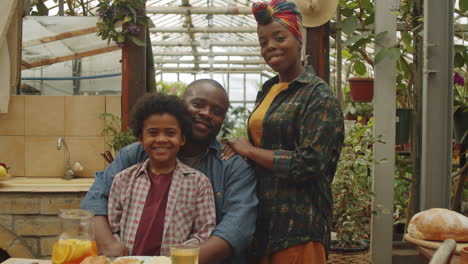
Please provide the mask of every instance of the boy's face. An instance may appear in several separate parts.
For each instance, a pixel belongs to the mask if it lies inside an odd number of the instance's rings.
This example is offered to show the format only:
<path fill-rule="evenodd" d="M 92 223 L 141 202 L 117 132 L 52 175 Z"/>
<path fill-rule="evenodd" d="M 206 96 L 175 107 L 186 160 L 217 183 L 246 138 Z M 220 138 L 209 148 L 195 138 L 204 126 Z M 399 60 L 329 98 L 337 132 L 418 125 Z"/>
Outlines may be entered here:
<path fill-rule="evenodd" d="M 167 113 L 161 114 L 154 114 L 145 120 L 142 132 L 142 137 L 138 140 L 148 154 L 151 162 L 153 162 L 152 166 L 160 168 L 169 168 L 174 166 L 177 154 L 181 146 L 185 145 L 185 136 L 183 136 L 178 120 L 172 115 Z"/>

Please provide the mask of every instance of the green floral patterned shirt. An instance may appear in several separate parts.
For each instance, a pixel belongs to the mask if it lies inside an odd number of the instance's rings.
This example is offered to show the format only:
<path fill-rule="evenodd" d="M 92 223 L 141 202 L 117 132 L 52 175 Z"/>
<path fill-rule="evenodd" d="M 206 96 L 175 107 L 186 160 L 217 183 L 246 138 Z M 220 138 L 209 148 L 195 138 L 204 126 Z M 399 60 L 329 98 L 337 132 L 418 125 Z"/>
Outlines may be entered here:
<path fill-rule="evenodd" d="M 330 224 L 332 213 L 332 199 L 331 186 L 344 139 L 344 128 L 343 115 L 339 104 L 332 91 L 326 83 L 317 76 L 309 65 L 302 74 L 289 84 L 288 88 L 276 96 L 266 113 L 263 122 L 262 134 L 260 147 L 264 149 L 275 150 L 273 165 L 273 171 L 256 165 L 257 187 L 257 193 L 259 200 L 257 222 L 252 254 L 266 256 L 285 248 L 311 241 L 322 242 L 328 249 L 330 237 Z M 266 82 L 257 96 L 256 105 L 258 106 L 273 85 L 279 82 L 278 75 Z"/>

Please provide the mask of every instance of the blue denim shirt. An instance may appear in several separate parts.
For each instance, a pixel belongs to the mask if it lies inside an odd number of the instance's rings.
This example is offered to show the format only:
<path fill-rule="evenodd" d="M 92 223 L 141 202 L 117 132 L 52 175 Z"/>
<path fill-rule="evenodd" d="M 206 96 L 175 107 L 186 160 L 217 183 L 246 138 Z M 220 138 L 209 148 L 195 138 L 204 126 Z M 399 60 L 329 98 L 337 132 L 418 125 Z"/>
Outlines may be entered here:
<path fill-rule="evenodd" d="M 220 237 L 227 241 L 231 245 L 234 255 L 228 259 L 225 263 L 245 263 L 245 253 L 252 240 L 255 229 L 257 198 L 255 192 L 256 181 L 253 168 L 238 155 L 228 160 L 221 160 L 221 144 L 216 140 L 208 146 L 208 150 L 199 163 L 197 169 L 209 177 L 212 185 L 215 198 L 216 214 L 217 224 L 212 235 Z M 122 170 L 145 160 L 148 156 L 141 145 L 137 142 L 121 149 L 113 162 L 103 171 L 96 172 L 94 182 L 81 204 L 81 208 L 94 211 L 95 215 L 107 215 L 107 205 L 110 189 L 115 175 Z"/>

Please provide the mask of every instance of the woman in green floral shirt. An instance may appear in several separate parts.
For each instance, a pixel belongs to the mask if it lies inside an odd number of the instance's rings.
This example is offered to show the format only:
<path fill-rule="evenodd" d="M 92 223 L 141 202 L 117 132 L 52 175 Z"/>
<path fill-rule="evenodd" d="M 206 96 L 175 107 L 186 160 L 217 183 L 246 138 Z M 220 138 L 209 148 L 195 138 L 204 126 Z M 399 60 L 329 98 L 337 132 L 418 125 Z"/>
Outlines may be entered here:
<path fill-rule="evenodd" d="M 259 200 L 257 222 L 252 253 L 256 257 L 252 263 L 325 263 L 326 249 L 329 245 L 330 235 L 330 222 L 332 214 L 332 201 L 331 186 L 344 138 L 343 116 L 339 104 L 329 86 L 314 73 L 311 67 L 304 67 L 301 62 L 300 54 L 302 45 L 301 24 L 301 16 L 294 3 L 282 0 L 274 0 L 269 3 L 255 3 L 252 9 L 258 24 L 258 35 L 261 48 L 261 54 L 267 63 L 279 75 L 265 82 L 256 99 L 256 106 L 248 122 L 249 139 L 240 138 L 227 143 L 233 150 L 256 164 L 257 192 Z M 228 157 L 230 151 L 227 147 L 224 157 Z"/>

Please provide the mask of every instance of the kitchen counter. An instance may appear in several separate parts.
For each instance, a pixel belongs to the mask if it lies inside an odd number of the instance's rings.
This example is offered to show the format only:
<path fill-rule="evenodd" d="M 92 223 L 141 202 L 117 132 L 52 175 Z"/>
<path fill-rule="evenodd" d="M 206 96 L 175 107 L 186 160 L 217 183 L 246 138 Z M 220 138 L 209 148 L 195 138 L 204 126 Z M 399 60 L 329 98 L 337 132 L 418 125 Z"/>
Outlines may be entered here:
<path fill-rule="evenodd" d="M 66 180 L 59 178 L 51 178 L 29 177 L 14 177 L 4 181 L 0 181 L 0 192 L 49 192 L 87 192 L 94 181 L 94 178 L 78 178 L 70 180 Z"/>

